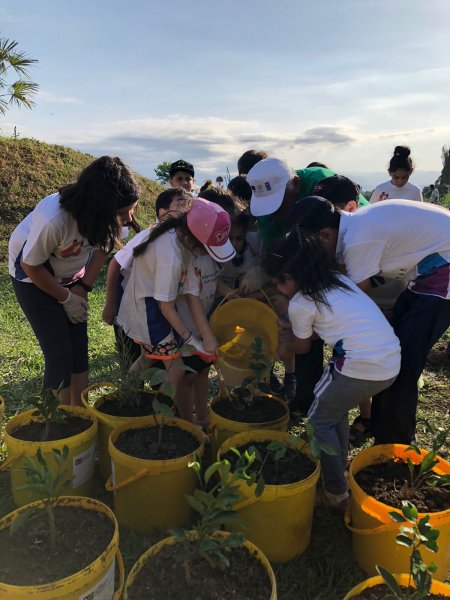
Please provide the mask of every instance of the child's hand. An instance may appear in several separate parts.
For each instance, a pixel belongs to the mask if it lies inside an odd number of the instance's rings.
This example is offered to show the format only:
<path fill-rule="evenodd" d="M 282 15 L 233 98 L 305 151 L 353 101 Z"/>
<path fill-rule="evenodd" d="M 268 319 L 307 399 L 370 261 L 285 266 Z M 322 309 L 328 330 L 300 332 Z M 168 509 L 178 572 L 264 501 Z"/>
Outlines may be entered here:
<path fill-rule="evenodd" d="M 202 339 L 203 343 L 203 346 L 207 354 L 213 355 L 216 356 L 218 355 L 218 342 L 214 335 L 212 334 L 213 333 L 205 335 Z"/>
<path fill-rule="evenodd" d="M 102 317 L 103 321 L 109 325 L 112 325 L 116 316 L 116 308 L 114 304 L 110 303 L 106 303 L 103 308 Z"/>

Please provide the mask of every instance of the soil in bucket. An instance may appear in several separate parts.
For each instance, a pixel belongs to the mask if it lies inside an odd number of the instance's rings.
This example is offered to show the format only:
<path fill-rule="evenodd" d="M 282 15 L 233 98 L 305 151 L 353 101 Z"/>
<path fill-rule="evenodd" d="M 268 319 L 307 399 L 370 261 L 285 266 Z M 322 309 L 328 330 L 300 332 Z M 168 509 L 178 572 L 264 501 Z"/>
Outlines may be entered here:
<path fill-rule="evenodd" d="M 288 447 L 283 458 L 275 461 L 274 452 L 268 451 L 267 447 L 271 442 L 270 440 L 266 442 L 252 442 L 239 446 L 238 450 L 242 454 L 252 446 L 260 453 L 261 461 L 256 461 L 249 467 L 248 472 L 250 474 L 257 472 L 262 468 L 261 474 L 266 484 L 271 485 L 280 485 L 298 482 L 308 478 L 316 470 L 317 466 L 309 457 L 295 449 Z M 237 460 L 237 456 L 230 451 L 221 456 L 221 459 L 227 459 L 233 466 Z"/>
<path fill-rule="evenodd" d="M 68 438 L 79 434 L 88 429 L 92 426 L 92 420 L 74 415 L 67 415 L 60 421 L 50 423 L 48 434 L 45 438 L 45 441 L 53 441 Z M 40 441 L 44 441 L 44 434 L 46 426 L 45 422 L 41 421 L 32 421 L 13 430 L 10 434 L 14 438 L 22 440 L 35 442 Z"/>
<path fill-rule="evenodd" d="M 109 544 L 114 534 L 114 523 L 105 515 L 99 512 L 70 506 L 58 506 L 53 509 L 56 528 L 56 548 L 51 550 L 48 516 L 45 510 L 41 510 L 12 535 L 8 527 L 0 531 L 0 581 L 11 585 L 32 586 L 55 582 L 80 571 L 98 558 Z"/>
<path fill-rule="evenodd" d="M 127 455 L 142 459 L 153 460 L 161 460 L 173 459 L 193 453 L 199 446 L 199 441 L 189 432 L 175 426 L 164 424 L 163 426 L 138 428 L 125 430 L 120 434 L 114 444 L 117 449 Z"/>
<path fill-rule="evenodd" d="M 278 401 L 270 396 L 255 396 L 252 401 L 251 405 L 237 408 L 227 397 L 221 398 L 214 403 L 214 411 L 221 417 L 234 421 L 245 423 L 264 423 L 277 420 L 286 414 L 286 408 Z"/>
<path fill-rule="evenodd" d="M 121 404 L 117 402 L 117 397 L 115 391 L 103 396 L 103 402 L 96 407 L 98 411 L 111 416 L 122 417 L 134 417 L 149 416 L 155 413 L 152 405 L 156 396 L 148 392 L 140 390 L 136 390 L 135 395 L 135 401 L 128 404 Z M 158 401 L 169 406 L 173 406 L 173 400 L 167 396 L 158 393 Z"/>
<path fill-rule="evenodd" d="M 416 505 L 420 513 L 439 512 L 450 508 L 450 489 L 432 486 L 415 489 L 410 485 L 410 475 L 408 465 L 399 459 L 392 459 L 385 462 L 370 465 L 355 474 L 355 480 L 365 493 L 373 497 L 377 500 L 395 508 L 401 509 L 403 500 L 408 500 Z M 414 465 L 415 471 L 419 471 L 421 465 Z"/>
<path fill-rule="evenodd" d="M 387 597 L 393 597 L 388 587 L 384 584 L 380 584 L 366 589 L 356 595 L 352 596 L 352 600 L 383 600 Z M 427 599 L 433 600 L 448 600 L 448 596 L 445 596 L 441 594 L 431 594 L 427 596 Z M 405 591 L 403 596 L 405 600 L 408 600 L 409 596 L 406 595 L 406 588 L 400 588 Z"/>
<path fill-rule="evenodd" d="M 200 559 L 191 565 L 192 585 L 188 586 L 185 579 L 183 567 L 179 556 L 180 548 L 175 544 L 169 546 L 165 546 L 154 555 L 148 558 L 128 590 L 128 600 L 165 600 L 169 598 L 179 598 L 185 600 L 196 600 L 200 599 L 221 600 L 228 598 L 235 600 L 269 600 L 271 596 L 271 582 L 265 569 L 257 557 L 252 554 L 244 547 L 236 548 L 227 554 L 231 565 L 225 570 L 213 569 L 205 559 Z"/>

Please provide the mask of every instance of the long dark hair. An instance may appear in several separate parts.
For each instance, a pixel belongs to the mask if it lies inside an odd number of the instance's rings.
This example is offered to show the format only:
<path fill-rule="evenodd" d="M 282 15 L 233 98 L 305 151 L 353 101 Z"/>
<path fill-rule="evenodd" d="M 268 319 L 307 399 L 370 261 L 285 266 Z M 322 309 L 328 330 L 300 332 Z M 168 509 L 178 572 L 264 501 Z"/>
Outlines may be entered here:
<path fill-rule="evenodd" d="M 183 236 L 187 236 L 190 241 L 190 248 L 191 250 L 197 247 L 203 247 L 203 243 L 202 245 L 189 230 L 187 222 L 187 212 L 183 212 L 175 215 L 169 215 L 161 220 L 150 232 L 148 238 L 143 242 L 134 248 L 133 252 L 133 256 L 136 257 L 144 253 L 149 244 L 171 229 L 180 230 Z"/>
<path fill-rule="evenodd" d="M 274 242 L 268 247 L 263 256 L 263 268 L 269 276 L 281 282 L 285 282 L 285 274 L 290 275 L 297 285 L 302 294 L 311 298 L 320 309 L 320 304 L 330 306 L 326 296 L 326 292 L 333 289 L 342 289 L 351 291 L 350 287 L 345 283 L 334 269 L 318 233 L 297 230 L 291 233 L 288 237 Z"/>
<path fill-rule="evenodd" d="M 107 252 L 112 251 L 115 241 L 119 239 L 121 227 L 117 219 L 117 211 L 138 202 L 139 192 L 137 184 L 131 170 L 117 157 L 104 156 L 94 161 L 82 171 L 76 182 L 60 188 L 60 205 L 76 219 L 80 234 L 88 240 L 89 244 Z"/>

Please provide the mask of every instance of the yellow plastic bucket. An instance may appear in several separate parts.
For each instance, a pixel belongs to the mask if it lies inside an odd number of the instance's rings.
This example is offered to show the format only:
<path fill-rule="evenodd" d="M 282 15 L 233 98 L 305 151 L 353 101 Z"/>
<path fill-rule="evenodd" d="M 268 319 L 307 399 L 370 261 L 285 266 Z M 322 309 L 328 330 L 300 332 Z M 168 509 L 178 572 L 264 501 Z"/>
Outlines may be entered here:
<path fill-rule="evenodd" d="M 216 457 L 220 447 L 228 438 L 242 432 L 264 429 L 286 432 L 289 424 L 290 415 L 288 405 L 284 401 L 277 397 L 264 394 L 257 394 L 260 396 L 266 396 L 280 404 L 285 408 L 285 414 L 277 419 L 263 423 L 250 423 L 231 420 L 221 416 L 214 411 L 214 406 L 221 398 L 217 397 L 209 404 L 208 409 L 210 420 L 210 427 L 209 431 L 211 439 L 212 458 Z"/>
<path fill-rule="evenodd" d="M 97 418 L 98 424 L 98 438 L 97 442 L 99 462 L 99 470 L 102 478 L 105 482 L 111 474 L 111 459 L 108 448 L 109 437 L 114 428 L 134 420 L 143 417 L 125 417 L 109 415 L 99 410 L 99 408 L 105 401 L 105 395 L 117 390 L 116 386 L 107 382 L 102 382 L 90 386 L 82 392 L 81 397 L 83 404 L 93 417 Z M 91 403 L 89 396 L 91 392 L 100 391 L 105 389 L 105 394 L 97 398 Z"/>
<path fill-rule="evenodd" d="M 243 532 L 248 539 L 261 549 L 270 561 L 278 563 L 287 562 L 304 553 L 310 542 L 312 522 L 315 501 L 316 487 L 320 472 L 318 464 L 315 471 L 304 480 L 290 484 L 274 485 L 266 485 L 260 498 L 255 496 L 255 484 L 249 487 L 245 482 L 239 483 L 239 490 L 244 497 L 234 508 L 239 514 L 239 523 L 233 530 Z M 222 444 L 218 456 L 218 460 L 232 447 L 238 448 L 250 442 L 276 441 L 288 442 L 292 436 L 282 432 L 259 430 L 254 430 L 235 435 Z M 311 457 L 305 442 L 301 441 L 294 448 Z"/>
<path fill-rule="evenodd" d="M 128 592 L 132 586 L 135 579 L 145 563 L 149 559 L 156 554 L 165 546 L 174 544 L 177 542 L 173 536 L 162 540 L 148 549 L 138 560 L 131 569 L 126 581 L 124 593 L 124 600 L 128 600 Z M 277 600 L 276 579 L 269 561 L 262 551 L 256 546 L 248 540 L 245 540 L 243 546 L 247 548 L 249 552 L 257 557 L 263 565 L 271 583 L 272 590 L 271 595 L 269 600 Z M 225 536 L 230 534 L 226 532 L 219 531 L 214 535 Z M 196 533 L 192 532 L 192 536 L 194 537 Z"/>
<path fill-rule="evenodd" d="M 115 447 L 115 443 L 121 433 L 127 430 L 148 427 L 155 427 L 155 417 L 141 417 L 115 428 L 110 437 L 109 450 L 112 461 L 112 473 L 105 486 L 108 491 L 114 491 L 114 510 L 120 525 L 141 533 L 148 533 L 154 531 L 161 531 L 186 524 L 192 516 L 193 512 L 184 495 L 191 495 L 197 487 L 198 480 L 194 471 L 187 466 L 196 454 L 201 457 L 204 450 L 202 433 L 198 427 L 186 421 L 157 416 L 158 423 L 162 420 L 164 424 L 175 426 L 192 434 L 199 441 L 196 451 L 176 459 L 160 460 L 149 460 L 132 457 L 120 451 Z"/>
<path fill-rule="evenodd" d="M 58 499 L 58 506 L 70 506 L 99 512 L 104 514 L 114 523 L 114 534 L 109 544 L 98 558 L 83 569 L 70 576 L 56 582 L 33 586 L 17 586 L 0 582 L 0 599 L 6 600 L 119 600 L 122 592 L 124 581 L 124 569 L 122 557 L 119 548 L 119 532 L 117 522 L 113 513 L 105 504 L 91 498 L 85 498 L 69 496 Z M 6 529 L 20 513 L 31 508 L 41 506 L 42 502 L 36 502 L 25 506 L 9 514 L 0 520 L 0 529 Z M 119 569 L 120 581 L 118 590 L 114 593 L 115 565 L 115 559 Z"/>
<path fill-rule="evenodd" d="M 97 422 L 83 407 L 65 406 L 60 409 L 88 420 L 92 423 L 89 428 L 78 434 L 64 439 L 43 442 L 37 441 L 26 441 L 15 438 L 12 434 L 17 428 L 33 421 L 40 421 L 40 417 L 32 416 L 33 409 L 19 414 L 11 419 L 6 425 L 4 437 L 8 453 L 8 459 L 0 466 L 0 470 L 10 469 L 10 478 L 13 498 L 17 507 L 39 499 L 37 495 L 26 489 L 17 489 L 25 484 L 27 480 L 23 460 L 25 456 L 36 460 L 37 465 L 36 453 L 39 448 L 48 464 L 57 466 L 52 455 L 52 449 L 62 450 L 65 445 L 70 449 L 66 464 L 68 469 L 67 478 L 72 480 L 72 484 L 67 493 L 79 496 L 90 496 L 94 479 L 95 448 L 97 429 Z"/>
<path fill-rule="evenodd" d="M 240 386 L 245 378 L 253 376 L 253 372 L 247 367 L 251 361 L 251 346 L 256 337 L 261 337 L 263 344 L 263 354 L 271 361 L 275 361 L 277 355 L 278 335 L 277 315 L 269 306 L 255 299 L 233 299 L 219 306 L 212 315 L 210 321 L 210 326 L 218 341 L 219 349 L 219 356 L 217 365 L 226 384 L 232 387 Z"/>
<path fill-rule="evenodd" d="M 367 589 L 384 583 L 383 579 L 379 576 L 374 576 L 352 588 L 344 598 L 344 600 L 350 600 Z M 430 592 L 434 594 L 440 594 L 445 597 L 450 597 L 450 585 L 441 582 L 433 580 L 431 587 Z M 397 583 L 402 586 L 407 586 L 409 581 L 409 574 L 394 575 Z"/>
<path fill-rule="evenodd" d="M 414 464 L 420 463 L 427 452 L 421 449 L 421 457 L 412 450 L 406 451 L 407 445 L 388 444 L 375 446 L 362 450 L 351 462 L 349 470 L 349 481 L 351 492 L 350 501 L 345 520 L 347 527 L 352 533 L 353 552 L 357 563 L 369 575 L 376 574 L 375 565 L 381 565 L 393 573 L 403 573 L 409 571 L 409 549 L 395 543 L 401 525 L 393 522 L 388 513 L 393 511 L 401 513 L 401 511 L 379 501 L 364 492 L 355 480 L 355 475 L 364 468 L 373 464 L 385 462 L 393 458 L 405 460 L 408 456 Z M 433 576 L 439 580 L 445 580 L 450 567 L 450 508 L 444 511 L 430 513 L 430 524 L 440 530 L 438 541 L 439 549 L 437 553 L 432 553 L 426 549 L 420 549 L 425 562 L 436 562 L 437 570 Z M 435 471 L 440 474 L 450 474 L 450 464 L 437 456 L 438 462 Z"/>

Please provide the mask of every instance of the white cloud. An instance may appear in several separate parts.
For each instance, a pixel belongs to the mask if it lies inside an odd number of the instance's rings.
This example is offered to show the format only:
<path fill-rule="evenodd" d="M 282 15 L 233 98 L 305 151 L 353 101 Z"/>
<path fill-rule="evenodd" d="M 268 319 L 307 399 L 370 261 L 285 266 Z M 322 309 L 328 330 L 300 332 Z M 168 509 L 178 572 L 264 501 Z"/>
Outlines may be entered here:
<path fill-rule="evenodd" d="M 37 100 L 41 102 L 45 102 L 59 104 L 81 104 L 81 100 L 77 98 L 70 96 L 65 96 L 56 94 L 52 92 L 46 90 L 40 89 L 38 93 Z"/>

